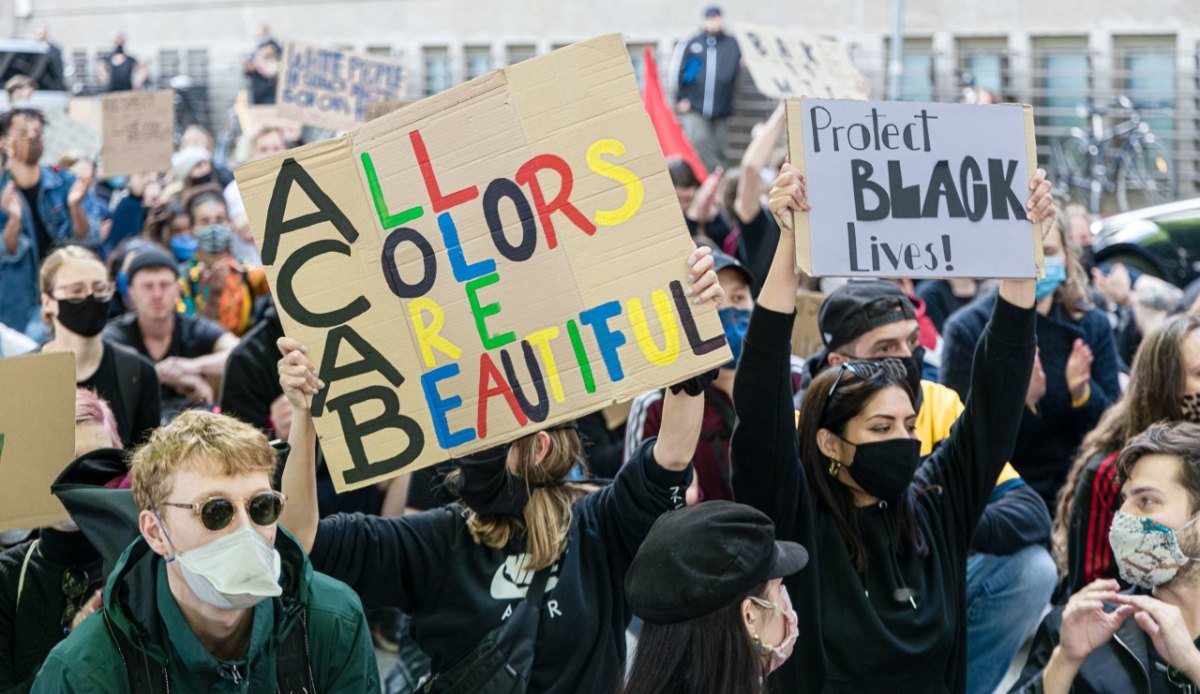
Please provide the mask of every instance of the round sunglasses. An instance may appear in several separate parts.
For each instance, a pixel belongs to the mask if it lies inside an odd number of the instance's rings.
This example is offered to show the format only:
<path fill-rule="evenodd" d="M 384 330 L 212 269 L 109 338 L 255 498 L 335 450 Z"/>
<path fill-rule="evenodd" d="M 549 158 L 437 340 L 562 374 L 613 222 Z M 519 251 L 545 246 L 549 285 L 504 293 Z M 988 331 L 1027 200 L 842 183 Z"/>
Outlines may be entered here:
<path fill-rule="evenodd" d="M 236 513 L 236 504 L 240 503 L 244 506 L 250 519 L 259 526 L 267 526 L 276 523 L 287 497 L 279 491 L 262 491 L 248 498 L 234 500 L 226 497 L 216 496 L 204 500 L 190 503 L 164 502 L 160 505 L 188 509 L 198 516 L 205 528 L 211 531 L 222 531 L 229 526 Z"/>

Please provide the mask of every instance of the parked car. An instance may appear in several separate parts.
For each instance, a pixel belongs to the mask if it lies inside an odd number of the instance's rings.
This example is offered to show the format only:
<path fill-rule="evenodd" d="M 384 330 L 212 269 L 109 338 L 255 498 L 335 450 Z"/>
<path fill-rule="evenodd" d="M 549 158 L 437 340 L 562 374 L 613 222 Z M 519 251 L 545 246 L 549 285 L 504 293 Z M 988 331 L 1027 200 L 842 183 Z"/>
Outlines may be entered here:
<path fill-rule="evenodd" d="M 1093 223 L 1091 228 L 1093 235 L 1093 252 L 1097 262 L 1108 263 L 1120 262 L 1165 280 L 1180 287 L 1185 287 L 1200 276 L 1200 196 L 1111 216 Z"/>

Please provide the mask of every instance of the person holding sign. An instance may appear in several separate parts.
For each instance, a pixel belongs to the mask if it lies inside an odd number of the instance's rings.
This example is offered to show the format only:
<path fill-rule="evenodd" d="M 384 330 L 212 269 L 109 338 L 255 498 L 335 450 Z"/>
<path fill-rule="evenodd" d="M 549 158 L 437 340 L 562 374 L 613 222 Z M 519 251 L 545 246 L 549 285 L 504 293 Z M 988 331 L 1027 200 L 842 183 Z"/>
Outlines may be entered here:
<path fill-rule="evenodd" d="M 509 685 L 538 692 L 613 692 L 623 671 L 628 610 L 622 586 L 626 570 L 657 517 L 682 506 L 691 475 L 690 461 L 699 437 L 704 403 L 701 392 L 713 375 L 696 377 L 674 387 L 666 397 L 660 437 L 646 441 L 622 468 L 612 485 L 594 492 L 592 486 L 565 481 L 580 456 L 581 440 L 571 425 L 553 427 L 460 459 L 454 482 L 463 503 L 412 515 L 392 518 L 339 514 L 318 521 L 314 460 L 315 436 L 308 401 L 323 386 L 301 344 L 283 337 L 279 379 L 293 408 L 289 456 L 281 486 L 292 501 L 280 520 L 309 552 L 316 568 L 350 584 L 369 608 L 396 607 L 411 615 L 414 637 L 432 661 L 435 693 L 460 681 L 494 641 L 513 675 Z M 708 249 L 698 249 L 690 257 L 693 296 L 708 302 L 722 296 Z"/>
<path fill-rule="evenodd" d="M 809 641 L 771 677 L 781 691 L 861 692 L 889 683 L 889 691 L 937 692 L 966 689 L 966 564 L 972 535 L 1015 441 L 1034 353 L 1035 281 L 1006 280 L 977 354 L 971 392 L 957 426 L 924 464 L 920 483 L 914 483 L 922 445 L 914 432 L 917 397 L 901 360 L 849 361 L 818 375 L 803 397 L 798 433 L 790 383 L 790 340 L 800 274 L 795 270 L 794 234 L 783 233 L 745 338 L 734 390 L 737 421 L 731 444 L 734 497 L 765 512 L 775 522 L 778 540 L 798 541 L 810 551 L 812 567 L 784 581 Z M 798 170 L 787 164 L 770 192 L 770 209 L 788 229 L 793 210 L 810 210 L 805 180 Z M 1053 204 L 1041 171 L 1031 182 L 1027 219 L 1041 223 Z"/>
<path fill-rule="evenodd" d="M 1037 332 L 1039 349 L 1012 462 L 1026 482 L 1035 489 L 1051 509 L 1070 469 L 1073 455 L 1086 433 L 1096 426 L 1102 414 L 1120 395 L 1118 379 L 1119 364 L 1112 329 L 1105 313 L 1092 305 L 1088 295 L 1088 284 L 1064 213 L 1056 211 L 1044 244 L 1047 277 L 1037 283 Z M 945 327 L 941 381 L 964 397 L 970 388 L 970 363 L 995 298 L 993 293 L 981 297 L 952 317 Z"/>

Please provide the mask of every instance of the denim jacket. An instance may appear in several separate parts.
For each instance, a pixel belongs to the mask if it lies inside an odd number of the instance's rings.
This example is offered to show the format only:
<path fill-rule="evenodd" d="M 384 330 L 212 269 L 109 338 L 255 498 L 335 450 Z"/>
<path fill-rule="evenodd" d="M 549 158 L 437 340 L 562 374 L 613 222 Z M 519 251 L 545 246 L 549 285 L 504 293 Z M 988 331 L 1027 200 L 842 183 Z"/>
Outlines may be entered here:
<path fill-rule="evenodd" d="M 15 251 L 11 254 L 4 243 L 0 242 L 0 322 L 36 338 L 43 334 L 39 313 L 40 309 L 38 279 L 38 273 L 42 260 L 38 246 L 34 221 L 24 197 L 19 197 L 24 210 Z M 100 244 L 100 220 L 98 216 L 88 215 L 88 228 L 86 236 L 78 241 L 72 231 L 72 223 L 67 201 L 69 192 L 76 176 L 67 171 L 58 171 L 42 165 L 37 203 L 39 213 L 47 232 L 57 247 L 73 242 L 92 248 Z M 0 176 L 0 191 L 12 180 L 10 174 L 5 170 Z M 8 214 L 0 209 L 0 229 L 8 223 Z"/>

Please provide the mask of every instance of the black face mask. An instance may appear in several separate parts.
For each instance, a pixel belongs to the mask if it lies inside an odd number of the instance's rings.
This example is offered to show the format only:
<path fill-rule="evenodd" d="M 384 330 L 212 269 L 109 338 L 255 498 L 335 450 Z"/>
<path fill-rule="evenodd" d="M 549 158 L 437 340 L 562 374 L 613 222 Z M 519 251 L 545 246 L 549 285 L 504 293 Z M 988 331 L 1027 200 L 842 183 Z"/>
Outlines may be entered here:
<path fill-rule="evenodd" d="M 523 519 L 524 509 L 529 499 L 529 488 L 526 481 L 511 474 L 507 468 L 507 454 L 510 447 L 506 444 L 481 451 L 459 459 L 460 474 L 457 492 L 464 504 L 479 515 L 506 515 Z"/>
<path fill-rule="evenodd" d="M 214 174 L 210 172 L 200 176 L 189 179 L 192 186 L 199 186 L 206 185 L 213 182 L 214 178 Z"/>
<path fill-rule="evenodd" d="M 921 441 L 914 438 L 897 438 L 880 441 L 857 444 L 852 464 L 846 468 L 850 476 L 865 492 L 882 500 L 892 500 L 898 498 L 909 486 L 921 461 L 920 456 Z"/>
<path fill-rule="evenodd" d="M 93 295 L 89 295 L 81 301 L 75 302 L 64 300 L 58 300 L 58 321 L 67 329 L 74 333 L 84 337 L 93 337 L 101 333 L 108 319 L 111 299 L 99 300 Z"/>

